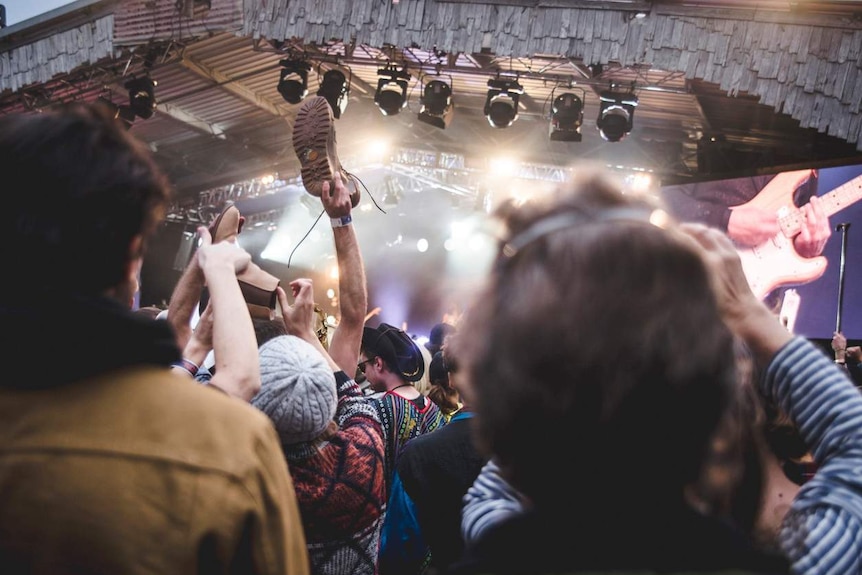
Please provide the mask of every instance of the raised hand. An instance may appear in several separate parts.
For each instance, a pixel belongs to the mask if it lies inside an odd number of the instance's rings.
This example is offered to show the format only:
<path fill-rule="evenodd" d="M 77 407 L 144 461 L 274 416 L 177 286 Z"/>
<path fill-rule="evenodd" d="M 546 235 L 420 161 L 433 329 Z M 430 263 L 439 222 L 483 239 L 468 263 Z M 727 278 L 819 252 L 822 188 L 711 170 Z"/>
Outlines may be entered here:
<path fill-rule="evenodd" d="M 328 181 L 323 183 L 321 198 L 325 211 L 330 218 L 339 218 L 350 215 L 352 207 L 349 190 L 343 181 L 340 172 L 336 172 L 334 179 L 334 188 Z"/>
<path fill-rule="evenodd" d="M 235 273 L 240 273 L 248 266 L 251 261 L 251 255 L 234 242 L 228 241 L 224 241 L 214 244 L 209 231 L 206 227 L 200 226 L 197 231 L 201 242 L 196 254 L 198 264 L 205 273 L 209 266 L 227 265 L 232 267 Z"/>
<path fill-rule="evenodd" d="M 317 339 L 314 330 L 314 321 L 315 317 L 313 294 L 313 283 L 311 279 L 301 278 L 289 283 L 294 302 L 291 306 L 288 301 L 287 295 L 284 289 L 278 287 L 278 296 L 283 312 L 284 323 L 288 333 L 309 341 Z"/>
<path fill-rule="evenodd" d="M 738 251 L 724 232 L 699 224 L 680 224 L 680 229 L 690 237 L 694 239 L 711 274 L 711 281 L 722 316 L 728 327 L 738 336 L 745 341 L 762 362 L 768 361 L 792 336 L 780 322 L 778 317 L 769 310 L 752 292 L 744 273 Z"/>

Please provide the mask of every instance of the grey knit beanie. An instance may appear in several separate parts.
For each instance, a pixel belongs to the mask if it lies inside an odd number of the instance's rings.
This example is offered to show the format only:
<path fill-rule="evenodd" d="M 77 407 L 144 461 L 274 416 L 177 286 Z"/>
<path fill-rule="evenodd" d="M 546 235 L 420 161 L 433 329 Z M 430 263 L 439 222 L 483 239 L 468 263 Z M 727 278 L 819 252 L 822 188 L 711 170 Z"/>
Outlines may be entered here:
<path fill-rule="evenodd" d="M 279 436 L 283 443 L 290 444 L 312 440 L 322 433 L 335 414 L 337 402 L 336 382 L 333 371 L 324 358 L 312 345 L 295 336 L 283 335 L 270 340 L 259 348 L 261 390 L 252 400 L 252 404 L 268 416 L 274 423 Z"/>

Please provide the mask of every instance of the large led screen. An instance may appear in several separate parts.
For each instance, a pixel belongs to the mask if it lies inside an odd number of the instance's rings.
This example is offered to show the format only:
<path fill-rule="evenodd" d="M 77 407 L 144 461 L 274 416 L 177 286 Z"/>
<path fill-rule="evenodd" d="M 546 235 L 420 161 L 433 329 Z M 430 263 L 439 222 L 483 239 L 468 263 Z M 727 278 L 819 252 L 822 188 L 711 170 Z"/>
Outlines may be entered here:
<path fill-rule="evenodd" d="M 862 338 L 862 165 L 805 170 L 791 170 L 775 174 L 666 186 L 661 189 L 661 196 L 669 210 L 680 220 L 702 222 L 725 230 L 738 247 L 750 286 L 781 318 L 791 331 L 811 339 L 830 339 L 838 326 L 848 339 Z"/>

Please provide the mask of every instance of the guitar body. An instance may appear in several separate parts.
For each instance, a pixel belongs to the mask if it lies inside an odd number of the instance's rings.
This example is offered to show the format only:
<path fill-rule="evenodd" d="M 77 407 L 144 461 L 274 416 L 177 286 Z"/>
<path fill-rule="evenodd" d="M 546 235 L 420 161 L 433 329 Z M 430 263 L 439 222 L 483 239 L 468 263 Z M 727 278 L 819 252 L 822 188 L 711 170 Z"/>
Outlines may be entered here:
<path fill-rule="evenodd" d="M 758 298 L 763 299 L 777 287 L 804 284 L 819 278 L 824 274 L 827 267 L 827 259 L 823 256 L 812 258 L 804 258 L 798 255 L 794 248 L 792 240 L 779 233 L 772 239 L 752 248 L 738 248 L 744 272 L 752 290 Z"/>
<path fill-rule="evenodd" d="M 789 231 L 785 233 L 779 233 L 771 239 L 753 247 L 737 247 L 747 280 L 753 292 L 762 300 L 777 287 L 804 284 L 819 278 L 824 274 L 828 263 L 825 257 L 804 258 L 797 254 Z M 811 170 L 782 172 L 776 176 L 751 200 L 743 205 L 755 207 L 776 213 L 780 220 L 798 218 L 799 211 L 792 201 L 796 188 L 811 174 Z"/>

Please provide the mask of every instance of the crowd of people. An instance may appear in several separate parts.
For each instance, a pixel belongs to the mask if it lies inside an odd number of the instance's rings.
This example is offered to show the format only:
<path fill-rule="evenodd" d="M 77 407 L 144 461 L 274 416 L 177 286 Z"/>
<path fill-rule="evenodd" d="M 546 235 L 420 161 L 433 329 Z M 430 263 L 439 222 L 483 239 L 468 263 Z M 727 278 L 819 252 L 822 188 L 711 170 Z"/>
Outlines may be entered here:
<path fill-rule="evenodd" d="M 0 317 L 10 336 L 2 349 L 8 364 L 35 368 L 11 372 L 0 386 L 0 562 L 9 573 L 224 573 L 422 575 L 607 573 L 740 573 L 814 575 L 862 574 L 862 397 L 850 378 L 862 353 L 836 332 L 834 361 L 803 337 L 792 334 L 749 285 L 729 231 L 738 228 L 734 212 L 722 213 L 723 226 L 680 222 L 659 200 L 627 191 L 608 173 L 585 166 L 575 177 L 526 201 L 501 203 L 493 213 L 498 233 L 494 263 L 456 325 L 440 322 L 425 347 L 395 325 L 368 321 L 365 268 L 351 213 L 360 200 L 356 182 L 337 161 L 332 111 L 314 97 L 304 107 L 293 139 L 306 187 L 330 218 L 339 269 L 339 321 L 330 333 L 319 325 L 313 282 L 305 277 L 286 282 L 261 269 L 238 243 L 245 218 L 229 202 L 211 225 L 198 228 L 199 242 L 163 313 L 133 305 L 143 258 L 172 198 L 172 189 L 145 146 L 99 105 L 76 104 L 46 112 L 0 117 L 0 169 L 31 174 L 30 192 L 10 195 L 3 205 L 12 218 L 2 229 L 4 260 L 17 275 L 4 284 Z M 828 236 L 811 229 L 797 244 L 820 250 Z M 824 213 L 816 201 L 805 212 L 822 232 Z"/>

